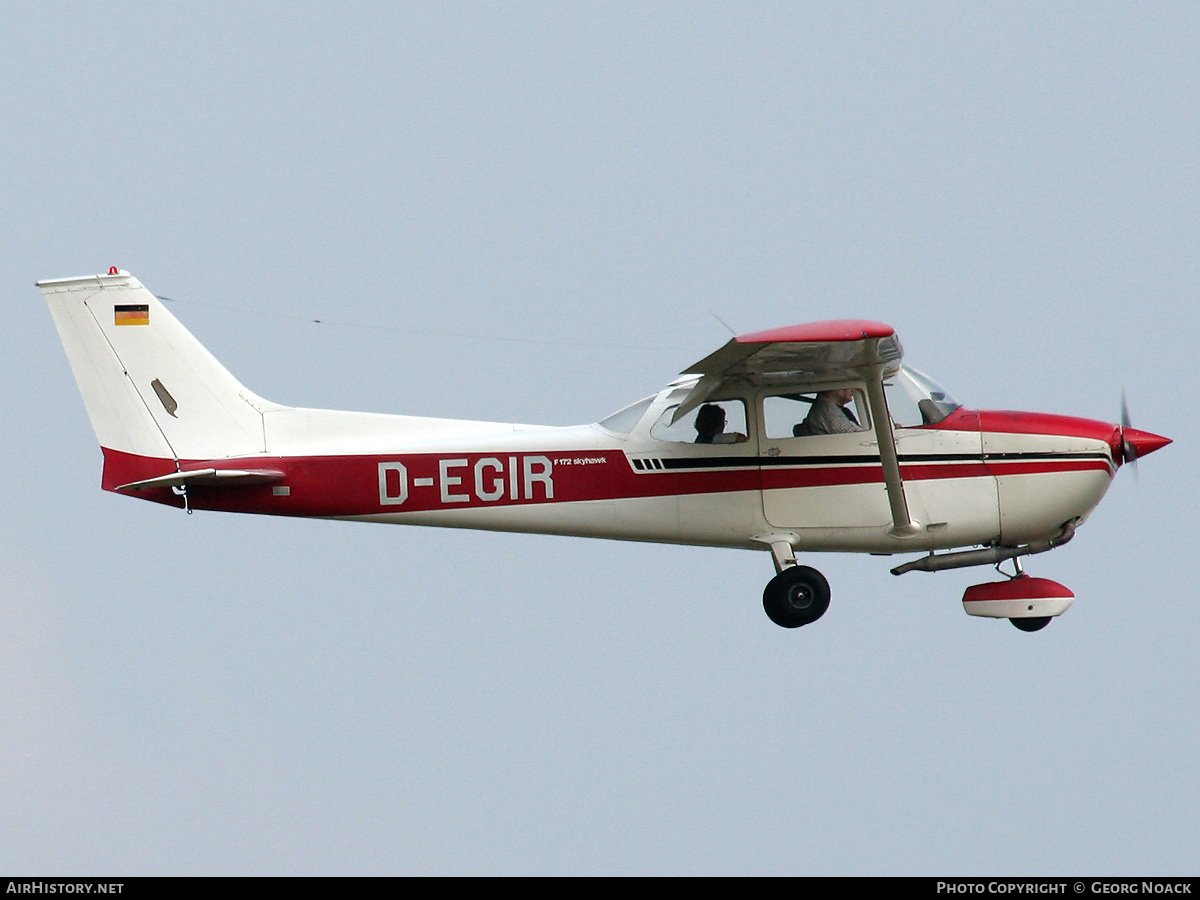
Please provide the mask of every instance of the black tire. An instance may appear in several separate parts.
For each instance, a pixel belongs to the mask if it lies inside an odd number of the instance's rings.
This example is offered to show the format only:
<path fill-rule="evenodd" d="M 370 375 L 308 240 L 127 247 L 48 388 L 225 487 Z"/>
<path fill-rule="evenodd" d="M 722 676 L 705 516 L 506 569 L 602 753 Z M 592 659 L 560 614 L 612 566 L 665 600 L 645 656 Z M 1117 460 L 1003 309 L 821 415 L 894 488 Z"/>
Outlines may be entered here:
<path fill-rule="evenodd" d="M 785 569 L 768 583 L 763 593 L 763 604 L 768 617 L 777 625 L 787 628 L 795 628 L 810 624 L 820 618 L 828 608 L 831 594 L 828 582 L 819 571 L 805 566 L 793 566 Z"/>
<path fill-rule="evenodd" d="M 1051 617 L 1027 617 L 1025 618 L 1011 618 L 1010 621 L 1015 627 L 1024 632 L 1034 632 L 1042 629 L 1051 622 Z"/>

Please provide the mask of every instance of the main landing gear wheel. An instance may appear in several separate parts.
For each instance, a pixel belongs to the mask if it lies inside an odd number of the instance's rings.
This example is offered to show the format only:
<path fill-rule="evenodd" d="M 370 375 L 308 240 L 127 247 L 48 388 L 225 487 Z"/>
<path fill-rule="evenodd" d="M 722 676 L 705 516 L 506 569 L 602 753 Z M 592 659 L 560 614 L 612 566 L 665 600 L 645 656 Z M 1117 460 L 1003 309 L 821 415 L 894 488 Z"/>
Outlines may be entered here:
<path fill-rule="evenodd" d="M 784 569 L 768 583 L 764 591 L 763 604 L 768 617 L 777 625 L 787 628 L 795 628 L 812 623 L 822 616 L 829 606 L 831 592 L 828 582 L 820 572 L 809 567 L 796 565 Z"/>
<path fill-rule="evenodd" d="M 1025 632 L 1034 632 L 1042 629 L 1051 622 L 1051 617 L 1047 616 L 1043 617 L 1010 618 L 1010 622 L 1017 628 Z"/>

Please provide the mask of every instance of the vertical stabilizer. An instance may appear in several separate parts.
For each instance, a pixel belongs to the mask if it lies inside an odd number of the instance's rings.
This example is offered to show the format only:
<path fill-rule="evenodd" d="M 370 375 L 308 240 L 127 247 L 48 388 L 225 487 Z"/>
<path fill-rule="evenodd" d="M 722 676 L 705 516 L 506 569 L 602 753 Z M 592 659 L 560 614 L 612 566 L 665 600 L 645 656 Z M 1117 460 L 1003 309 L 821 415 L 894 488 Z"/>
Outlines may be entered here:
<path fill-rule="evenodd" d="M 38 282 L 49 305 L 98 440 L 105 450 L 161 459 L 211 459 L 265 452 L 262 410 L 276 407 L 251 394 L 187 331 L 152 293 L 125 271 L 111 274 Z"/>

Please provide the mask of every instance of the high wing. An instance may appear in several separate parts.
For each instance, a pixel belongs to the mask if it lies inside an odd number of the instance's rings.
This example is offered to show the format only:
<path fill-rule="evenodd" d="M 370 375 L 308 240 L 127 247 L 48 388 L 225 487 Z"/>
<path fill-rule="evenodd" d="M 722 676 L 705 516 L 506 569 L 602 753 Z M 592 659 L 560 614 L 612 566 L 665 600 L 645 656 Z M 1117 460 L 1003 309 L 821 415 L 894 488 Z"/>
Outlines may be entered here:
<path fill-rule="evenodd" d="M 680 418 L 720 391 L 723 385 L 732 382 L 761 386 L 802 381 L 818 387 L 861 378 L 868 382 L 889 377 L 899 369 L 903 349 L 893 329 L 884 323 L 854 320 L 837 320 L 794 326 L 737 336 L 718 350 L 684 370 L 683 374 L 701 375 L 700 379 L 679 407 L 675 419 Z"/>
<path fill-rule="evenodd" d="M 893 520 L 892 533 L 901 536 L 918 534 L 921 526 L 911 518 L 904 492 L 892 426 L 884 392 L 884 380 L 899 370 L 903 350 L 893 328 L 883 323 L 863 320 L 837 320 L 799 325 L 738 336 L 713 353 L 684 370 L 684 374 L 701 376 L 674 414 L 675 422 L 732 383 L 755 386 L 803 382 L 817 389 L 860 379 L 865 382 Z"/>

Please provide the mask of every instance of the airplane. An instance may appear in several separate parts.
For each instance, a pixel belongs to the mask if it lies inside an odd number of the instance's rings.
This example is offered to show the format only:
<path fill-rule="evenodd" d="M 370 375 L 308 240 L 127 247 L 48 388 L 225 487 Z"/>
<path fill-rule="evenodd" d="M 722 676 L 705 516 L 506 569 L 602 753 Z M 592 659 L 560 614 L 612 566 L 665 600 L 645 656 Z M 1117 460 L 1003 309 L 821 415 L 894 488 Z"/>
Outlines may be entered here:
<path fill-rule="evenodd" d="M 992 565 L 1005 579 L 967 587 L 962 603 L 968 615 L 1009 620 L 1022 631 L 1037 631 L 1071 606 L 1075 594 L 1059 583 L 1025 574 L 1021 559 L 1065 545 L 1103 497 L 1118 469 L 1170 443 L 1171 439 L 1131 427 L 1125 409 L 1120 424 L 1050 414 L 965 409 L 930 378 L 902 363 L 902 348 L 892 326 L 857 320 L 815 322 L 736 336 L 659 391 L 589 425 L 556 427 L 288 407 L 250 393 L 134 276 L 113 266 L 107 274 L 37 282 L 48 303 L 103 454 L 102 489 L 180 508 L 576 536 L 768 551 L 776 570 L 763 592 L 763 608 L 775 624 L 791 629 L 816 622 L 830 606 L 831 588 L 821 572 L 798 562 L 796 553 L 922 554 L 892 569 L 893 574 Z"/>

